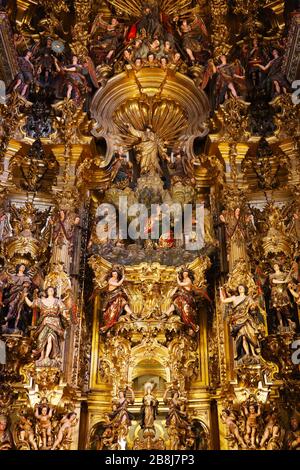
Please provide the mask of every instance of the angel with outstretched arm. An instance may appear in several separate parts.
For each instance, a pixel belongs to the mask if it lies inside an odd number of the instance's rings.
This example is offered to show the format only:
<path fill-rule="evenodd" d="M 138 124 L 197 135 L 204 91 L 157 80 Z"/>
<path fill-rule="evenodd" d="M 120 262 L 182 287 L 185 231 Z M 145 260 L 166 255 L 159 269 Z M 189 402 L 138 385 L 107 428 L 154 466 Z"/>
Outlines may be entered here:
<path fill-rule="evenodd" d="M 124 310 L 127 314 L 131 315 L 133 314 L 129 305 L 129 299 L 127 294 L 123 287 L 122 287 L 125 280 L 124 272 L 118 267 L 114 267 L 109 273 L 106 278 L 107 283 L 105 289 L 104 300 L 102 308 L 103 314 L 104 326 L 100 330 L 101 333 L 105 333 L 113 326 L 117 323 Z"/>

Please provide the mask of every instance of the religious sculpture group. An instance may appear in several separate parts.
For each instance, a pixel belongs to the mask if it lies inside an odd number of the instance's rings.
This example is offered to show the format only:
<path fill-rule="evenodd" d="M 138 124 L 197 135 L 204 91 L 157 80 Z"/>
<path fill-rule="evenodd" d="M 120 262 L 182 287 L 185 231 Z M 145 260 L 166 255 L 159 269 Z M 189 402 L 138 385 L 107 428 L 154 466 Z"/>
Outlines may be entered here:
<path fill-rule="evenodd" d="M 293 81 L 297 79 L 297 45 L 300 20 L 299 4 L 285 1 L 168 0 L 156 1 L 90 0 L 20 2 L 16 0 L 0 4 L 1 79 L 5 80 L 6 96 L 0 109 L 0 450 L 144 450 L 300 450 L 299 354 L 300 256 L 299 252 L 300 106 L 293 94 Z"/>

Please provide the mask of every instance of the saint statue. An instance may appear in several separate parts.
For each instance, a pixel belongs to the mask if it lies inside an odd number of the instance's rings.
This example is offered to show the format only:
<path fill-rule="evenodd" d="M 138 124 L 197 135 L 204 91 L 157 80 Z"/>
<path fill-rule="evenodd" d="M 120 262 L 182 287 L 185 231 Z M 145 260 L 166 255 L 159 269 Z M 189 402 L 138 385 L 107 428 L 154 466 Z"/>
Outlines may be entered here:
<path fill-rule="evenodd" d="M 141 424 L 142 429 L 154 429 L 154 422 L 156 418 L 158 411 L 158 401 L 152 392 L 154 387 L 154 384 L 150 382 L 146 382 L 144 386 L 145 394 L 143 398 L 141 410 L 142 415 Z"/>
<path fill-rule="evenodd" d="M 289 274 L 282 271 L 278 263 L 274 263 L 273 268 L 274 272 L 270 274 L 269 279 L 271 291 L 270 303 L 270 307 L 276 311 L 277 320 L 278 320 L 279 327 L 288 326 L 292 326 L 291 313 L 291 303 L 288 292 L 288 288 L 291 279 Z"/>
<path fill-rule="evenodd" d="M 169 409 L 168 414 L 166 418 L 166 426 L 171 427 L 173 426 L 177 428 L 186 429 L 190 426 L 186 410 L 186 398 L 182 396 L 178 389 L 173 390 L 172 387 L 168 387 L 165 392 L 163 399 L 164 403 L 168 405 Z"/>
<path fill-rule="evenodd" d="M 204 290 L 200 289 L 194 285 L 195 277 L 193 271 L 188 268 L 183 268 L 177 275 L 177 286 L 171 293 L 172 303 L 169 309 L 166 313 L 168 317 L 174 312 L 179 314 L 183 323 L 189 327 L 192 333 L 196 333 L 199 331 L 199 327 L 196 323 L 196 314 L 197 310 L 196 299 L 196 294 L 200 295 L 203 298 L 209 299 Z"/>
<path fill-rule="evenodd" d="M 113 268 L 111 272 L 107 275 L 107 283 L 104 302 L 103 307 L 103 314 L 104 326 L 100 330 L 101 333 L 106 333 L 112 326 L 116 324 L 120 316 L 124 311 L 131 315 L 132 313 L 128 303 L 128 297 L 125 291 L 122 286 L 125 280 L 124 273 L 121 272 L 119 268 Z"/>
<path fill-rule="evenodd" d="M 126 441 L 128 430 L 131 425 L 132 419 L 134 419 L 134 415 L 128 411 L 128 407 L 130 404 L 134 404 L 135 396 L 132 387 L 127 387 L 123 390 L 119 390 L 118 397 L 114 398 L 113 403 L 113 409 L 109 416 L 109 425 L 115 429 L 118 437 L 118 441 L 124 440 Z M 128 397 L 127 391 L 130 392 L 130 396 Z"/>
<path fill-rule="evenodd" d="M 246 356 L 258 357 L 259 347 L 258 337 L 260 332 L 260 323 L 256 314 L 257 306 L 251 296 L 247 294 L 246 289 L 244 285 L 239 285 L 237 294 L 230 297 L 226 297 L 222 289 L 220 291 L 220 299 L 223 304 L 232 304 L 230 318 L 231 334 L 234 339 L 235 347 L 235 360 L 239 360 Z"/>
<path fill-rule="evenodd" d="M 164 143 L 152 129 L 148 126 L 144 131 L 137 130 L 129 124 L 127 126 L 130 133 L 139 139 L 137 143 L 134 145 L 137 155 L 137 162 L 139 163 L 142 176 L 143 175 L 157 175 L 162 176 L 163 174 L 160 164 L 160 158 L 167 160 L 169 160 Z"/>
<path fill-rule="evenodd" d="M 25 301 L 30 308 L 37 308 L 40 312 L 40 317 L 37 324 L 37 328 L 34 335 L 37 343 L 37 348 L 33 353 L 37 356 L 39 356 L 39 361 L 50 360 L 48 359 L 61 360 L 62 356 L 62 345 L 64 338 L 65 330 L 68 324 L 66 317 L 66 305 L 55 296 L 55 291 L 53 287 L 49 286 L 46 291 L 47 298 L 37 299 L 32 301 L 25 295 Z"/>
<path fill-rule="evenodd" d="M 25 332 L 30 322 L 30 316 L 28 313 L 24 297 L 33 287 L 33 281 L 27 270 L 26 266 L 22 264 L 17 265 L 15 274 L 2 273 L 0 279 L 0 302 L 5 318 L 4 317 L 5 323 L 2 330 L 20 330 Z"/>
<path fill-rule="evenodd" d="M 71 265 L 71 261 L 73 254 L 75 229 L 80 227 L 80 219 L 74 210 L 61 209 L 54 214 L 54 216 L 50 219 L 50 223 L 52 226 L 52 251 L 51 264 L 57 262 L 61 262 L 63 263 L 67 273 L 69 273 Z"/>

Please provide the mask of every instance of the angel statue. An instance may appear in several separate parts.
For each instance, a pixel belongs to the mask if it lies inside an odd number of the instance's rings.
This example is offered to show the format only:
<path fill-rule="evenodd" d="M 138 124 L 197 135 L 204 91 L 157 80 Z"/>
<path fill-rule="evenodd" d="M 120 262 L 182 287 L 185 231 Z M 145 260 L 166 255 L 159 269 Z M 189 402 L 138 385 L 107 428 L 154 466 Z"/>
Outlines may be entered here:
<path fill-rule="evenodd" d="M 40 441 L 39 446 L 42 449 L 46 449 L 52 446 L 52 426 L 53 408 L 48 405 L 47 399 L 43 398 L 41 403 L 36 406 L 34 414 L 38 424 L 37 427 L 37 433 Z"/>
<path fill-rule="evenodd" d="M 244 439 L 248 446 L 252 449 L 256 449 L 256 439 L 258 431 L 259 424 L 258 419 L 261 415 L 261 409 L 259 404 L 255 405 L 254 403 L 250 403 L 249 406 L 244 405 L 243 408 L 246 419 L 246 433 Z"/>
<path fill-rule="evenodd" d="M 186 397 L 182 396 L 178 389 L 174 389 L 173 386 L 169 386 L 165 391 L 163 398 L 164 403 L 168 405 L 169 409 L 168 414 L 166 418 L 166 426 L 169 427 L 173 426 L 177 428 L 186 429 L 190 426 L 187 415 L 186 408 Z"/>
<path fill-rule="evenodd" d="M 240 433 L 238 426 L 236 423 L 236 419 L 237 419 L 233 411 L 229 410 L 230 409 L 226 409 L 222 411 L 221 416 L 221 421 L 226 425 L 227 429 L 227 433 L 228 433 L 226 437 L 228 439 L 233 439 L 236 443 L 238 445 L 242 448 L 245 449 L 247 448 L 247 444 L 244 442 L 243 438 Z"/>
<path fill-rule="evenodd" d="M 210 98 L 213 108 L 216 109 L 231 95 L 236 98 L 244 97 L 246 94 L 246 79 L 245 70 L 238 59 L 231 63 L 227 63 L 227 56 L 224 54 L 220 56 L 220 63 L 216 66 L 211 58 L 208 62 L 203 78 L 201 88 L 205 89 L 210 79 L 212 79 L 212 84 L 213 92 Z"/>
<path fill-rule="evenodd" d="M 290 89 L 290 85 L 282 69 L 284 59 L 284 55 L 280 55 L 278 49 L 273 49 L 272 54 L 272 59 L 265 65 L 257 63 L 256 67 L 260 68 L 263 72 L 267 74 L 265 79 L 265 83 L 266 87 L 270 89 L 272 97 L 278 96 L 283 93 L 287 93 Z"/>
<path fill-rule="evenodd" d="M 98 87 L 98 83 L 95 70 L 94 65 L 90 57 L 86 58 L 84 63 L 79 63 L 79 59 L 76 55 L 72 55 L 72 63 L 63 66 L 59 64 L 57 59 L 55 59 L 55 63 L 56 69 L 59 74 L 57 82 L 57 96 L 66 96 L 67 99 L 73 99 L 78 106 L 87 95 L 89 91 L 92 91 L 93 87 L 97 89 Z"/>
<path fill-rule="evenodd" d="M 118 397 L 113 400 L 113 411 L 109 415 L 109 424 L 116 429 L 117 434 L 119 439 L 126 439 L 129 427 L 131 426 L 132 419 L 134 419 L 134 415 L 128 411 L 128 407 L 130 404 L 134 404 L 135 399 L 134 390 L 130 387 L 126 387 L 125 389 L 119 390 Z M 128 397 L 128 391 L 131 396 Z"/>
<path fill-rule="evenodd" d="M 145 393 L 142 402 L 141 412 L 142 416 L 141 421 L 141 429 L 154 429 L 154 422 L 156 418 L 158 411 L 158 401 L 152 392 L 155 385 L 151 382 L 145 382 L 144 389 Z"/>
<path fill-rule="evenodd" d="M 276 411 L 272 410 L 265 418 L 265 426 L 263 434 L 260 443 L 260 448 L 265 448 L 268 450 L 278 450 L 282 447 L 281 430 L 282 430 L 279 421 L 278 415 Z"/>
<path fill-rule="evenodd" d="M 273 268 L 274 272 L 269 275 L 269 281 L 271 290 L 270 303 L 270 308 L 275 310 L 279 326 L 280 329 L 284 326 L 293 326 L 293 323 L 291 319 L 291 303 L 288 292 L 288 288 L 290 290 L 291 273 L 286 273 L 282 271 L 278 263 L 274 263 Z"/>
<path fill-rule="evenodd" d="M 0 303 L 2 312 L 1 313 L 4 317 L 5 324 L 2 327 L 2 331 L 9 332 L 20 331 L 27 334 L 27 330 L 31 323 L 31 314 L 27 307 L 25 300 L 25 296 L 27 295 L 40 285 L 41 281 L 39 274 L 33 275 L 32 269 L 30 273 L 24 263 L 16 265 L 16 269 L 14 274 L 10 274 L 9 272 L 3 272 L 0 276 Z"/>
<path fill-rule="evenodd" d="M 196 294 L 199 294 L 200 296 L 209 300 L 209 298 L 204 290 L 197 288 L 194 284 L 195 277 L 193 271 L 188 268 L 183 267 L 177 275 L 177 287 L 171 292 L 172 304 L 166 314 L 168 317 L 174 312 L 179 314 L 183 323 L 189 327 L 191 334 L 199 332 L 199 327 L 196 323 L 196 313 L 197 309 L 196 302 Z"/>
<path fill-rule="evenodd" d="M 143 175 L 157 175 L 162 176 L 163 174 L 160 164 L 160 157 L 165 160 L 169 160 L 164 143 L 153 130 L 151 127 L 147 126 L 144 131 L 137 130 L 129 124 L 127 124 L 127 128 L 131 135 L 136 137 L 140 140 L 134 145 L 137 155 L 137 162 L 139 163 L 142 176 Z"/>
<path fill-rule="evenodd" d="M 18 57 L 19 72 L 13 81 L 8 88 L 8 92 L 17 91 L 19 92 L 21 96 L 27 98 L 30 92 L 30 88 L 34 82 L 35 74 L 34 66 L 32 62 L 32 52 L 28 49 L 23 57 Z"/>
<path fill-rule="evenodd" d="M 181 36 L 182 40 L 183 47 L 187 53 L 192 63 L 196 62 L 195 54 L 203 50 L 203 38 L 208 38 L 208 33 L 205 25 L 202 19 L 194 15 L 194 20 L 190 25 L 186 19 L 183 20 L 181 25 L 178 30 L 179 35 Z"/>
<path fill-rule="evenodd" d="M 114 267 L 108 274 L 106 277 L 107 284 L 105 288 L 105 292 L 104 301 L 102 309 L 103 313 L 104 326 L 100 330 L 101 333 L 106 333 L 111 327 L 117 323 L 121 315 L 124 311 L 130 315 L 133 314 L 129 306 L 128 301 L 128 296 L 126 292 L 122 286 L 124 282 L 125 278 L 124 274 L 119 267 Z"/>
<path fill-rule="evenodd" d="M 109 23 L 104 21 L 102 12 L 96 16 L 96 17 L 92 26 L 91 35 L 95 37 L 94 42 L 94 55 L 96 54 L 96 50 L 100 49 L 100 54 L 98 53 L 100 63 L 104 58 L 106 62 L 109 63 L 115 55 L 117 50 L 122 44 L 126 30 L 123 25 L 119 22 L 117 18 L 113 17 Z"/>
<path fill-rule="evenodd" d="M 17 436 L 16 441 L 19 441 L 19 447 L 18 445 L 19 450 L 38 450 L 38 448 L 35 436 L 33 425 L 33 420 L 25 414 L 21 413 L 19 420 L 16 426 Z"/>
<path fill-rule="evenodd" d="M 26 294 L 25 299 L 26 304 L 31 308 L 37 308 L 40 312 L 40 316 L 37 323 L 37 327 L 34 334 L 37 343 L 37 347 L 33 352 L 34 355 L 39 356 L 38 363 L 44 362 L 48 363 L 53 361 L 56 363 L 61 361 L 62 357 L 62 346 L 64 339 L 65 331 L 68 325 L 68 322 L 66 317 L 67 309 L 64 303 L 60 299 L 55 296 L 55 289 L 50 286 L 46 290 L 46 297 L 31 301 Z"/>
<path fill-rule="evenodd" d="M 77 415 L 73 410 L 67 414 L 61 419 L 58 432 L 57 437 L 51 449 L 51 450 L 60 449 L 64 449 L 68 450 L 72 442 L 72 433 L 74 428 L 78 422 Z"/>
<path fill-rule="evenodd" d="M 263 319 L 259 319 L 257 315 L 257 304 L 251 296 L 247 294 L 247 288 L 242 284 L 238 286 L 237 293 L 230 297 L 227 298 L 222 288 L 220 288 L 220 299 L 223 304 L 231 304 L 231 312 L 229 320 L 231 328 L 231 334 L 234 339 L 235 349 L 235 360 L 239 360 L 248 355 L 258 359 L 259 349 L 259 343 L 258 339 L 260 332 L 260 323 L 263 323 Z"/>

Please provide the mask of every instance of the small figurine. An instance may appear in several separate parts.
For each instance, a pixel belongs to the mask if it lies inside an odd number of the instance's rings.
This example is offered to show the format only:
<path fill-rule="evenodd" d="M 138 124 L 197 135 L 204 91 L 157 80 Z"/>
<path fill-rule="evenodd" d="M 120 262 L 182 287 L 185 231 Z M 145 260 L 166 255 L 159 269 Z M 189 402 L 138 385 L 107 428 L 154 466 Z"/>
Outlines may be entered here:
<path fill-rule="evenodd" d="M 38 450 L 38 448 L 35 437 L 32 420 L 31 420 L 27 417 L 25 415 L 21 415 L 19 421 L 18 425 L 19 431 L 19 437 L 20 441 L 22 441 L 28 444 L 29 448 L 31 448 L 34 450 Z"/>
<path fill-rule="evenodd" d="M 133 314 L 129 306 L 127 293 L 125 291 L 122 287 L 125 279 L 124 273 L 118 268 L 113 268 L 111 272 L 107 275 L 107 283 L 104 302 L 103 307 L 103 314 L 104 326 L 100 330 L 101 333 L 106 333 L 112 326 L 116 324 L 120 317 L 123 312 L 124 311 L 130 315 Z"/>
<path fill-rule="evenodd" d="M 42 401 L 41 405 L 37 406 L 35 412 L 35 416 L 38 422 L 38 433 L 40 437 L 42 445 L 42 449 L 46 449 L 52 445 L 52 423 L 53 409 L 44 401 Z"/>
<path fill-rule="evenodd" d="M 238 427 L 236 423 L 236 418 L 234 414 L 234 413 L 229 410 L 223 410 L 221 415 L 221 419 L 224 424 L 226 424 L 227 428 L 229 434 L 228 437 L 234 438 L 237 444 L 238 444 L 244 449 L 248 448 L 242 437 L 240 434 Z"/>
<path fill-rule="evenodd" d="M 145 394 L 143 398 L 141 410 L 142 417 L 141 420 L 141 429 L 154 429 L 154 423 L 158 410 L 158 401 L 152 392 L 155 385 L 151 382 L 146 382 L 144 386 Z"/>
<path fill-rule="evenodd" d="M 280 447 L 280 440 L 281 428 L 278 419 L 277 412 L 271 411 L 265 419 L 266 423 L 263 435 L 260 442 L 260 447 L 263 448 L 266 446 L 270 450 L 278 448 L 278 444 Z"/>
<path fill-rule="evenodd" d="M 51 449 L 52 450 L 53 450 L 66 444 L 66 446 L 70 446 L 70 445 L 72 441 L 72 432 L 78 421 L 77 418 L 77 414 L 74 412 L 70 412 L 61 419 L 60 423 L 60 427 L 58 432 L 57 437 Z"/>
<path fill-rule="evenodd" d="M 9 429 L 8 428 L 9 421 L 7 416 L 1 413 L 0 418 L 0 451 L 3 450 L 11 450 L 13 447 L 13 441 L 11 433 Z"/>
<path fill-rule="evenodd" d="M 245 406 L 244 407 L 244 413 L 246 417 L 246 428 L 245 441 L 248 445 L 250 448 L 255 449 L 256 447 L 256 439 L 258 427 L 258 423 L 257 420 L 260 415 L 261 417 L 261 412 L 260 405 L 257 406 L 257 411 L 254 404 L 250 404 L 249 407 Z"/>

